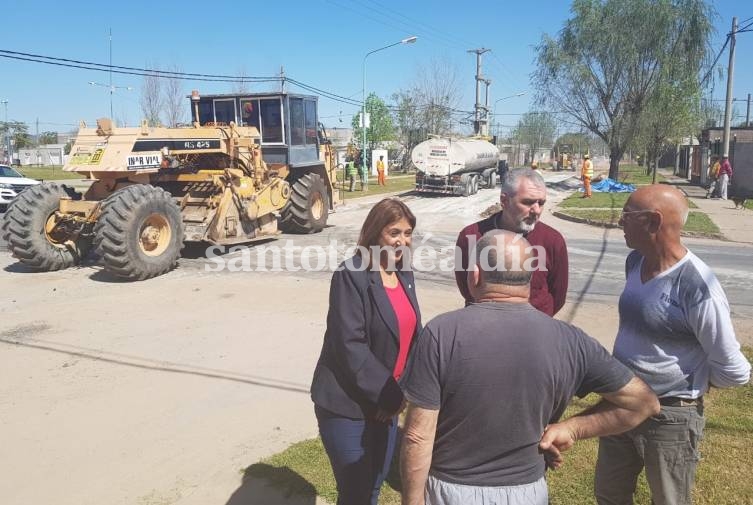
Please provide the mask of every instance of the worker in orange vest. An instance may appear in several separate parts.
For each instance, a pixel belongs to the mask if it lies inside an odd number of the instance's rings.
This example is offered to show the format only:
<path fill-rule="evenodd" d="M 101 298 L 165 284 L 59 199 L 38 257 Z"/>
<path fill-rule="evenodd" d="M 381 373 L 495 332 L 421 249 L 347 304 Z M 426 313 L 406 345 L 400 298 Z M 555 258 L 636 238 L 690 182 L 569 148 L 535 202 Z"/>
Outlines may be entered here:
<path fill-rule="evenodd" d="M 581 178 L 584 184 L 584 194 L 582 198 L 591 198 L 592 195 L 591 190 L 591 180 L 593 177 L 593 165 L 590 159 L 590 154 L 585 154 L 583 163 L 582 167 Z"/>
<path fill-rule="evenodd" d="M 385 167 L 384 162 L 383 160 L 384 156 L 380 156 L 376 166 L 377 170 L 378 178 L 378 185 L 386 186 L 385 179 Z"/>

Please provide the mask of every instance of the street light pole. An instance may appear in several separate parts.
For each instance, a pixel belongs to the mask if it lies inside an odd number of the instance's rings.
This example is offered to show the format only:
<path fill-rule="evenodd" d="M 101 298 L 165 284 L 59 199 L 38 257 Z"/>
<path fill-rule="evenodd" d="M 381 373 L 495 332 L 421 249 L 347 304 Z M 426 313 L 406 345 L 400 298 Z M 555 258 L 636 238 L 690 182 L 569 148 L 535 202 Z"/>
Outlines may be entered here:
<path fill-rule="evenodd" d="M 496 119 L 496 106 L 498 102 L 504 100 L 512 98 L 517 97 L 523 96 L 527 94 L 527 91 L 523 91 L 515 94 L 499 98 L 495 100 L 493 105 L 492 112 L 492 116 L 495 121 Z"/>
<path fill-rule="evenodd" d="M 365 92 L 366 70 L 366 61 L 369 55 L 402 44 L 411 44 L 416 42 L 417 38 L 416 36 L 411 36 L 396 42 L 368 52 L 364 57 L 362 67 L 363 76 L 362 85 L 362 110 L 360 123 L 362 128 L 363 134 L 362 152 L 361 153 L 362 167 L 366 172 L 364 187 L 368 187 L 368 171 L 366 163 L 366 148 L 367 142 L 366 127 L 366 96 Z"/>
<path fill-rule="evenodd" d="M 5 130 L 4 146 L 7 151 L 7 161 L 9 165 L 12 165 L 12 156 L 10 148 L 10 133 L 8 122 L 8 99 L 0 101 L 4 105 L 5 113 L 5 118 L 4 122 Z"/>

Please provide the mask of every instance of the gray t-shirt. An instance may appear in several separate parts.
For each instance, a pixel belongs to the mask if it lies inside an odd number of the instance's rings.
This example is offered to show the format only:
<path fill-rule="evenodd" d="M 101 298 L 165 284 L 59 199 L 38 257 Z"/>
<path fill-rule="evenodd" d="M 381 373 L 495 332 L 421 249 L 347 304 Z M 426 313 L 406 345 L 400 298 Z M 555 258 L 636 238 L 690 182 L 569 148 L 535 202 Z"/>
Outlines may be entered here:
<path fill-rule="evenodd" d="M 584 396 L 590 392 L 605 393 L 618 391 L 633 378 L 632 372 L 609 354 L 600 344 L 574 326 L 558 321 L 526 304 L 484 302 L 438 316 L 428 323 L 417 340 L 401 382 L 408 400 L 419 407 L 440 411 L 430 474 L 444 481 L 471 486 L 507 486 L 533 483 L 544 475 L 544 460 L 538 449 L 538 443 L 546 425 L 559 419 L 573 395 Z"/>
<path fill-rule="evenodd" d="M 730 387 L 746 383 L 750 374 L 750 365 L 740 350 L 731 319 L 727 298 L 717 279 L 709 267 L 690 251 L 674 265 L 644 283 L 640 275 L 644 257 L 635 250 L 626 259 L 626 285 L 619 302 L 620 324 L 614 348 L 614 356 L 631 369 L 652 388 L 659 397 L 673 397 L 696 398 L 702 396 L 708 389 L 710 383 L 718 387 Z"/>

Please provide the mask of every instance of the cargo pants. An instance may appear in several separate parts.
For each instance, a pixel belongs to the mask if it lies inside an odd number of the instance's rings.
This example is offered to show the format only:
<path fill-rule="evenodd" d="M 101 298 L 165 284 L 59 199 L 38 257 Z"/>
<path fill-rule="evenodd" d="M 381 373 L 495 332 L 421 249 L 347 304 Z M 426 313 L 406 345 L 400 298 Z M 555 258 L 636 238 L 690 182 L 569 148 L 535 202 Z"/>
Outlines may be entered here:
<path fill-rule="evenodd" d="M 678 407 L 662 406 L 659 414 L 648 419 L 634 429 L 619 435 L 604 437 L 600 439 L 595 479 L 595 493 L 598 505 L 632 505 L 638 476 L 644 467 L 654 505 L 691 505 L 696 468 L 700 455 L 698 446 L 702 438 L 705 422 L 702 405 Z"/>

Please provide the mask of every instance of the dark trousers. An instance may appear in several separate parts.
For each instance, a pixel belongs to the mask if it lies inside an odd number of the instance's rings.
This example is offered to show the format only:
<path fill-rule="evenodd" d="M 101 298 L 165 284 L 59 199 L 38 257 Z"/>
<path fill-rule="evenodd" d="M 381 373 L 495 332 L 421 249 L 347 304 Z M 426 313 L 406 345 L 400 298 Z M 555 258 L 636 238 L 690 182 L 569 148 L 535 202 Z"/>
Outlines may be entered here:
<path fill-rule="evenodd" d="M 377 505 L 380 488 L 388 473 L 394 451 L 397 431 L 397 417 L 393 418 L 388 425 L 374 420 L 354 419 L 342 417 L 316 406 L 315 411 L 323 444 L 329 458 L 337 484 L 338 494 L 337 505 Z"/>

